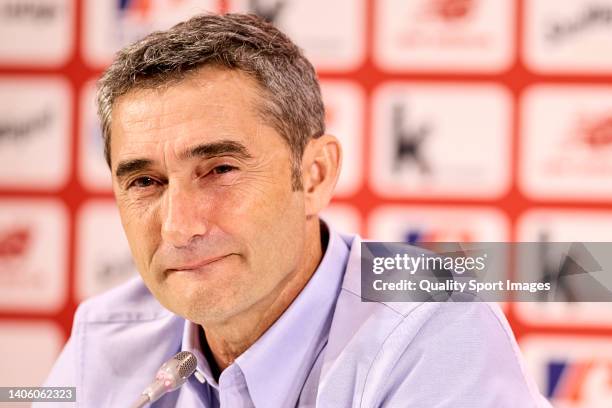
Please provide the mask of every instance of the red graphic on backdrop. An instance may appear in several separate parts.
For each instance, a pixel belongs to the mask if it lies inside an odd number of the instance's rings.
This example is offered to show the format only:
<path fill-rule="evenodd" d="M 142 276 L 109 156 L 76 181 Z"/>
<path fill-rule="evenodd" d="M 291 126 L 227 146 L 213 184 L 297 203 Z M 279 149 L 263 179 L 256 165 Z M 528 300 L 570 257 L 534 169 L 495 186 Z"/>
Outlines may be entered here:
<path fill-rule="evenodd" d="M 120 2 L 119 7 L 121 11 L 127 12 L 144 20 L 146 20 L 151 10 L 151 0 L 124 0 Z"/>
<path fill-rule="evenodd" d="M 0 258 L 9 258 L 22 257 L 25 253 L 31 241 L 31 233 L 30 229 L 23 227 L 16 228 L 3 233 L 0 237 Z"/>
<path fill-rule="evenodd" d="M 472 13 L 475 5 L 475 0 L 433 0 L 430 9 L 431 13 L 444 20 L 450 22 L 465 19 Z"/>
<path fill-rule="evenodd" d="M 608 147 L 612 145 L 612 114 L 611 114 L 602 118 L 590 119 L 582 119 L 578 127 L 578 137 L 580 141 L 594 149 L 604 147 Z"/>
<path fill-rule="evenodd" d="M 398 41 L 401 46 L 412 48 L 417 47 L 439 49 L 486 49 L 492 46 L 492 40 L 491 33 L 472 23 L 473 18 L 478 5 L 476 0 L 432 0 L 414 14 L 407 15 L 406 29 L 398 32 Z"/>
<path fill-rule="evenodd" d="M 612 363 L 594 359 L 590 359 L 582 361 L 566 361 L 552 360 L 547 365 L 546 376 L 547 374 L 545 396 L 554 401 L 575 403 L 576 404 L 587 401 L 592 401 L 599 397 L 603 399 L 609 394 L 612 389 Z"/>
<path fill-rule="evenodd" d="M 555 176 L 583 174 L 587 177 L 599 177 L 612 175 L 612 163 L 609 159 L 612 145 L 612 113 L 603 115 L 583 114 L 579 115 L 573 120 L 574 125 L 568 127 L 567 133 L 557 146 L 551 146 L 548 153 L 549 157 L 543 163 L 543 172 Z"/>

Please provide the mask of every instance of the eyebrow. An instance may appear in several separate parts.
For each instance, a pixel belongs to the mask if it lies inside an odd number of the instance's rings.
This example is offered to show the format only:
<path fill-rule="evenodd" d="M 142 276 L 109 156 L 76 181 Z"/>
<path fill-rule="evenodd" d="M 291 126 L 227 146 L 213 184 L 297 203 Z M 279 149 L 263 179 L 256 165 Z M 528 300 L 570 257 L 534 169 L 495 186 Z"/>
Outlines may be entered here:
<path fill-rule="evenodd" d="M 205 159 L 218 156 L 227 155 L 234 155 L 246 159 L 252 158 L 247 149 L 243 144 L 235 141 L 228 140 L 224 140 L 219 142 L 201 144 L 191 148 L 179 154 L 179 160 L 187 160 L 195 158 L 201 158 Z"/>
<path fill-rule="evenodd" d="M 134 159 L 120 162 L 116 169 L 115 174 L 117 179 L 121 179 L 129 175 L 145 169 L 152 166 L 153 161 L 146 159 Z"/>
<path fill-rule="evenodd" d="M 225 140 L 217 142 L 200 144 L 181 152 L 178 156 L 180 160 L 184 161 L 196 158 L 206 159 L 226 155 L 233 155 L 244 159 L 248 159 L 252 158 L 246 147 L 241 143 L 229 140 Z M 149 159 L 133 159 L 120 162 L 116 168 L 115 175 L 117 179 L 121 179 L 130 174 L 147 169 L 153 165 L 153 161 Z"/>

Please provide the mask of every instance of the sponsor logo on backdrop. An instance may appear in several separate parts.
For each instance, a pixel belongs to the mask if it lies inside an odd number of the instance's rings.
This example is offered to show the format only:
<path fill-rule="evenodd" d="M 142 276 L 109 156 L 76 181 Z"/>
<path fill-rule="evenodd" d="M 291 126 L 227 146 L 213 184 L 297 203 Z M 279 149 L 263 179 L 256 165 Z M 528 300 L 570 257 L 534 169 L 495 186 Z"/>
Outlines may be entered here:
<path fill-rule="evenodd" d="M 100 256 L 97 268 L 94 272 L 94 277 L 97 282 L 118 282 L 123 281 L 133 276 L 135 271 L 135 267 L 131 253 L 129 251 L 119 258 L 105 258 Z"/>
<path fill-rule="evenodd" d="M 370 215 L 368 221 L 368 238 L 376 241 L 397 242 L 403 242 L 419 246 L 422 244 L 446 242 L 450 243 L 465 242 L 506 242 L 508 238 L 508 219 L 501 213 L 491 208 L 476 207 L 468 209 L 459 209 L 451 207 L 390 206 L 382 206 L 373 211 Z M 505 280 L 507 276 L 508 265 L 505 251 L 498 251 L 496 256 L 487 263 L 488 278 L 496 277 L 500 280 Z M 432 250 L 445 252 L 456 246 L 452 245 L 438 248 L 434 245 L 422 245 Z"/>
<path fill-rule="evenodd" d="M 612 348 L 608 340 L 588 337 L 548 336 L 532 336 L 520 342 L 529 369 L 538 384 L 540 391 L 555 406 L 567 408 L 602 408 L 612 406 Z"/>
<path fill-rule="evenodd" d="M 31 242 L 31 231 L 26 227 L 18 227 L 14 228 L 10 228 L 4 231 L 0 231 L 0 259 L 6 261 L 24 257 Z"/>
<path fill-rule="evenodd" d="M 54 202 L 39 202 L 7 200 L 0 202 L 0 310 L 22 309 L 27 310 L 53 310 L 59 307 L 64 299 L 66 276 L 66 214 L 64 208 Z"/>
<path fill-rule="evenodd" d="M 450 22 L 461 20 L 470 17 L 473 13 L 474 9 L 477 5 L 478 0 L 432 0 L 428 5 L 433 15 Z"/>
<path fill-rule="evenodd" d="M 284 8 L 287 2 L 286 0 L 278 0 L 271 4 L 265 4 L 260 0 L 249 0 L 248 5 L 249 10 L 263 18 L 267 21 L 273 24 L 277 21 L 279 14 Z"/>
<path fill-rule="evenodd" d="M 554 290 L 548 293 L 544 292 L 539 293 L 539 302 L 548 300 L 574 302 L 579 301 L 602 301 L 608 299 L 610 290 L 606 288 L 605 283 L 598 281 L 596 277 L 605 269 L 598 259 L 605 263 L 608 258 L 599 252 L 602 246 L 595 246 L 580 242 L 564 243 L 557 243 L 552 245 L 526 246 L 519 248 L 517 252 L 519 257 L 517 270 L 522 274 L 540 276 L 539 281 L 553 286 Z M 550 243 L 550 232 L 546 230 L 540 230 L 538 242 L 543 243 Z M 536 248 L 535 254 L 531 247 Z"/>
<path fill-rule="evenodd" d="M 34 189 L 39 190 L 60 188 L 67 180 L 69 168 L 69 136 L 70 94 L 67 84 L 63 80 L 19 77 L 11 78 L 0 79 L 0 162 L 3 166 L 3 170 L 0 174 L 0 187 Z"/>
<path fill-rule="evenodd" d="M 217 0 L 115 0 L 111 1 L 85 0 L 85 36 L 83 44 L 83 52 L 89 62 L 95 66 L 103 66 L 111 62 L 114 53 L 124 46 L 141 38 L 153 31 L 165 29 L 196 14 L 204 12 L 218 12 L 218 4 Z"/>
<path fill-rule="evenodd" d="M 611 112 L 597 117 L 583 117 L 578 124 L 576 135 L 579 141 L 595 150 L 612 147 L 612 108 Z"/>
<path fill-rule="evenodd" d="M 236 12 L 249 12 L 257 14 L 276 25 L 303 49 L 306 55 L 317 69 L 332 70 L 348 70 L 356 68 L 361 62 L 364 56 L 365 14 L 365 0 L 336 0 L 332 2 L 325 0 L 298 1 L 294 0 L 229 0 L 229 10 Z M 316 30 L 311 24 L 316 21 Z"/>
<path fill-rule="evenodd" d="M 126 19 L 132 18 L 141 22 L 146 22 L 150 18 L 151 10 L 151 0 L 117 0 L 117 15 L 119 18 Z"/>
<path fill-rule="evenodd" d="M 6 39 L 0 42 L 0 64 L 53 65 L 59 65 L 67 59 L 72 43 L 72 12 L 73 2 L 68 0 L 0 0 L 0 38 Z"/>
<path fill-rule="evenodd" d="M 118 44 L 126 44 L 132 42 L 154 30 L 158 9 L 159 7 L 175 8 L 179 7 L 185 3 L 185 0 L 173 0 L 165 1 L 163 5 L 159 2 L 151 0 L 117 0 L 117 7 L 117 36 L 116 40 Z"/>
<path fill-rule="evenodd" d="M 578 113 L 572 118 L 565 135 L 561 138 L 556 155 L 552 155 L 543 165 L 543 169 L 552 177 L 562 177 L 567 173 L 583 173 L 585 177 L 603 173 L 608 175 L 612 174 L 612 164 L 609 160 L 611 152 L 609 148 L 612 143 L 612 115 L 605 115 L 591 117 L 587 114 Z M 580 151 L 582 155 L 575 154 Z"/>
<path fill-rule="evenodd" d="M 373 144 L 370 177 L 373 188 L 383 196 L 406 197 L 498 197 L 508 190 L 510 178 L 510 116 L 511 106 L 508 95 L 503 89 L 492 86 L 444 85 L 428 85 L 412 83 L 392 83 L 378 88 L 374 98 Z"/>
<path fill-rule="evenodd" d="M 523 98 L 523 121 L 521 134 L 523 150 L 520 184 L 527 194 L 536 197 L 554 197 L 566 199 L 604 199 L 612 197 L 612 98 L 609 88 L 545 87 L 537 87 L 528 91 Z"/>
<path fill-rule="evenodd" d="M 557 282 L 556 291 L 560 291 L 566 301 L 573 301 L 576 297 L 573 292 L 573 289 L 563 284 L 567 281 L 557 279 L 557 277 L 563 276 L 570 272 L 571 268 L 574 263 L 569 262 L 568 256 L 557 257 L 549 253 L 549 252 L 552 247 L 543 246 L 542 249 L 543 252 L 538 254 L 537 260 L 536 269 L 541 277 L 540 282 L 546 283 L 555 281 Z M 549 235 L 551 234 L 545 230 L 541 230 L 538 235 L 539 237 L 538 242 L 550 242 Z M 542 301 L 546 301 L 543 297 Z M 545 294 L 540 295 L 545 297 Z"/>
<path fill-rule="evenodd" d="M 421 174 L 428 174 L 431 170 L 427 160 L 422 152 L 421 146 L 432 132 L 432 126 L 427 123 L 423 123 L 413 127 L 407 124 L 405 111 L 403 104 L 398 104 L 393 107 L 393 119 L 392 130 L 395 140 L 394 171 L 400 171 L 402 166 L 406 164 L 414 165 L 418 169 Z"/>
<path fill-rule="evenodd" d="M 608 1 L 589 1 L 561 2 L 553 0 L 526 1 L 526 30 L 524 51 L 526 61 L 532 69 L 548 72 L 573 72 L 608 73 L 612 67 L 612 54 L 600 51 L 612 47 L 612 4 Z"/>
<path fill-rule="evenodd" d="M 468 0 L 421 0 L 406 2 L 398 0 L 384 0 L 376 3 L 378 8 L 376 26 L 376 42 L 375 55 L 380 65 L 391 70 L 404 69 L 418 69 L 442 71 L 453 70 L 499 71 L 507 67 L 511 61 L 513 52 L 512 41 L 514 2 L 508 1 Z"/>
<path fill-rule="evenodd" d="M 585 399 L 585 389 L 594 379 L 593 377 L 603 374 L 606 376 L 612 375 L 612 360 L 601 362 L 601 358 L 595 357 L 583 360 L 577 359 L 573 361 L 569 359 L 554 359 L 548 362 L 546 366 L 547 375 L 545 396 L 551 400 L 567 402 L 574 404 L 580 404 L 581 400 Z M 612 388 L 606 384 L 599 383 L 599 391 L 595 391 L 609 394 L 608 397 L 612 397 Z M 612 398 L 608 401 L 612 404 Z"/>
<path fill-rule="evenodd" d="M 479 5 L 477 1 L 467 1 L 434 0 L 423 3 L 421 8 L 411 17 L 416 21 L 416 26 L 420 22 L 426 24 L 442 23 L 437 30 L 428 31 L 421 29 L 408 27 L 398 35 L 397 39 L 400 44 L 406 48 L 415 47 L 435 47 L 452 49 L 471 48 L 486 50 L 492 46 L 492 38 L 490 34 L 484 31 L 476 31 L 468 30 L 466 25 L 472 21 Z"/>
<path fill-rule="evenodd" d="M 0 118 L 0 143 L 4 141 L 11 142 L 18 142 L 23 141 L 34 135 L 44 136 L 44 134 L 49 128 L 53 119 L 53 115 L 51 109 L 47 108 L 43 108 L 40 112 L 32 112 L 32 116 L 21 119 L 9 118 Z"/>
<path fill-rule="evenodd" d="M 32 243 L 32 227 L 25 225 L 15 225 L 0 229 L 0 280 L 3 285 L 14 286 L 25 285 L 40 290 L 42 282 L 41 277 L 42 271 L 27 267 L 28 258 Z"/>
<path fill-rule="evenodd" d="M 441 229 L 431 228 L 427 229 L 419 228 L 407 228 L 403 235 L 403 242 L 413 244 L 439 242 L 474 242 L 473 232 L 467 229 L 462 230 L 462 229 L 451 228 Z"/>
<path fill-rule="evenodd" d="M 365 14 L 365 0 L 339 0 L 328 2 L 324 0 L 300 1 L 276 0 L 229 0 L 229 11 L 254 12 L 275 23 L 305 50 L 306 54 L 318 69 L 347 70 L 356 68 L 362 61 L 364 54 Z M 83 52 L 88 61 L 95 66 L 104 66 L 110 62 L 114 53 L 123 46 L 134 41 L 155 30 L 165 29 L 196 14 L 208 11 L 218 12 L 219 2 L 215 0 L 161 0 L 157 1 L 131 0 L 107 1 L 85 0 L 85 40 L 83 44 Z M 311 21 L 317 21 L 317 29 L 313 31 Z"/>
<path fill-rule="evenodd" d="M 344 81 L 321 81 L 321 90 L 326 112 L 326 132 L 337 137 L 341 143 L 344 156 L 340 176 L 335 191 L 335 196 L 344 196 L 354 193 L 360 186 L 364 170 L 362 162 L 363 140 L 364 95 L 362 90 L 352 82 Z"/>
<path fill-rule="evenodd" d="M 57 18 L 61 10 L 57 3 L 58 2 L 23 0 L 14 0 L 10 1 L 5 1 L 0 4 L 0 17 L 10 19 L 21 19 L 24 21 L 42 21 L 47 22 Z"/>
<path fill-rule="evenodd" d="M 598 275 L 605 273 L 598 259 L 605 259 L 605 254 L 597 254 L 597 259 L 582 246 L 579 242 L 612 242 L 612 212 L 599 212 L 544 210 L 535 210 L 527 213 L 518 219 L 516 237 L 519 242 L 545 242 L 568 243 L 564 246 L 560 244 L 555 245 L 556 251 L 552 253 L 542 252 L 533 257 L 521 256 L 516 265 L 516 275 L 520 280 L 546 282 L 554 279 L 560 283 L 556 289 L 567 302 L 529 303 L 517 303 L 515 307 L 519 318 L 534 324 L 545 325 L 609 325 L 612 321 L 612 306 L 608 303 L 597 301 L 607 289 L 593 281 L 568 286 L 563 284 L 564 280 L 558 277 L 587 272 L 596 279 Z M 593 299 L 593 302 L 571 303 L 576 297 Z M 606 282 L 602 277 L 599 282 Z"/>
<path fill-rule="evenodd" d="M 417 243 L 424 242 L 504 242 L 508 240 L 508 220 L 503 214 L 493 209 L 479 207 L 468 209 L 458 209 L 451 207 L 441 207 L 437 208 L 414 206 L 382 206 L 373 211 L 370 215 L 368 222 L 368 238 L 381 241 Z"/>
<path fill-rule="evenodd" d="M 117 27 L 120 29 L 115 32 L 118 36 L 116 40 L 118 44 L 126 44 L 132 42 L 154 30 L 157 10 L 153 7 L 160 7 L 158 2 L 153 2 L 150 0 L 119 0 L 117 3 Z M 161 7 L 175 8 L 181 6 L 184 0 L 172 0 L 167 2 Z"/>
<path fill-rule="evenodd" d="M 134 265 L 128 243 L 123 230 L 115 203 L 111 200 L 95 200 L 87 203 L 81 210 L 78 216 L 77 257 L 77 297 L 82 300 L 116 286 L 137 275 L 137 271 Z"/>
<path fill-rule="evenodd" d="M 612 29 L 612 5 L 607 5 L 591 3 L 583 6 L 584 7 L 578 14 L 565 18 L 560 18 L 556 19 L 547 25 L 546 34 L 546 39 L 553 43 L 557 43 L 569 40 L 571 37 L 580 35 L 587 31 L 601 28 Z"/>

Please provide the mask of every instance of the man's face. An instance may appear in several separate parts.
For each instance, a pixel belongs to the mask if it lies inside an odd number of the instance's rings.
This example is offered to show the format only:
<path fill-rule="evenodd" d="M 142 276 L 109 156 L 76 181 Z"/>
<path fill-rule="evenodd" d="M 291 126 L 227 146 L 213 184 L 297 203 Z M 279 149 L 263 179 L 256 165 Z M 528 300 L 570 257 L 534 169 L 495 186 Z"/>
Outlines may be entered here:
<path fill-rule="evenodd" d="M 221 322 L 276 294 L 280 286 L 296 272 L 304 256 L 304 235 L 305 225 L 304 194 L 291 189 L 291 159 L 289 147 L 279 134 L 257 114 L 258 90 L 254 80 L 241 72 L 205 67 L 189 78 L 161 90 L 135 90 L 119 98 L 113 106 L 111 149 L 113 188 L 124 228 L 138 269 L 149 289 L 166 308 L 197 323 Z"/>

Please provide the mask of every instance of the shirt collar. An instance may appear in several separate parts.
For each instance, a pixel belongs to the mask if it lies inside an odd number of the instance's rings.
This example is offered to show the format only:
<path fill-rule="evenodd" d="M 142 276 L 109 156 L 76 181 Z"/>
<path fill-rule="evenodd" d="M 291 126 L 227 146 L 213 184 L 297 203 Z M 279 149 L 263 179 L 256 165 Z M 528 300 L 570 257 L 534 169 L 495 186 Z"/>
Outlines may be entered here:
<path fill-rule="evenodd" d="M 337 232 L 328 227 L 329 239 L 325 253 L 318 267 L 304 288 L 283 314 L 253 345 L 237 358 L 235 362 L 244 374 L 250 395 L 255 406 L 259 408 L 286 406 L 295 406 L 303 386 L 319 354 L 326 343 L 337 298 L 340 291 L 349 251 L 347 245 Z M 201 349 L 198 332 L 198 326 L 186 320 L 184 331 L 182 349 L 193 352 L 199 361 L 196 375 L 201 382 L 204 380 L 214 387 L 218 387 Z"/>
<path fill-rule="evenodd" d="M 194 354 L 197 360 L 197 364 L 195 374 L 196 379 L 201 383 L 208 383 L 216 388 L 219 388 L 215 380 L 209 365 L 203 353 L 200 341 L 198 325 L 188 320 L 185 320 L 181 350 L 184 351 L 189 351 Z"/>

